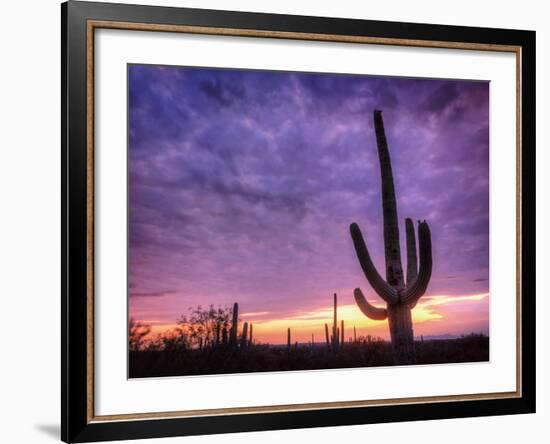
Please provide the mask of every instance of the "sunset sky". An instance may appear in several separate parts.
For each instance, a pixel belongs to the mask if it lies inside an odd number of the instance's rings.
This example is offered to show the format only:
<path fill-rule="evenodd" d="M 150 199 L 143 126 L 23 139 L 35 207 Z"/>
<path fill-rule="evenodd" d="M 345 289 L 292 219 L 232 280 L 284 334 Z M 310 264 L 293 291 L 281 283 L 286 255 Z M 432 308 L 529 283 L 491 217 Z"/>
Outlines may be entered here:
<path fill-rule="evenodd" d="M 362 274 L 349 233 L 349 223 L 358 222 L 380 273 L 384 274 L 380 176 L 372 114 L 374 109 L 382 109 L 396 186 L 404 267 L 404 217 L 427 220 L 432 231 L 434 271 L 427 292 L 413 312 L 415 335 L 439 335 L 489 331 L 489 83 L 482 82 L 194 68 L 129 65 L 129 315 L 153 326 L 155 333 L 171 327 L 190 307 L 239 303 L 241 320 L 253 322 L 256 341 L 285 343 L 287 326 L 292 328 L 294 341 L 324 340 L 324 323 L 332 320 L 332 293 L 339 293 L 339 317 L 345 320 L 348 339 L 355 324 L 358 334 L 388 336 L 387 322 L 368 320 L 354 304 L 353 289 L 359 286 L 372 304 L 383 305 Z"/>

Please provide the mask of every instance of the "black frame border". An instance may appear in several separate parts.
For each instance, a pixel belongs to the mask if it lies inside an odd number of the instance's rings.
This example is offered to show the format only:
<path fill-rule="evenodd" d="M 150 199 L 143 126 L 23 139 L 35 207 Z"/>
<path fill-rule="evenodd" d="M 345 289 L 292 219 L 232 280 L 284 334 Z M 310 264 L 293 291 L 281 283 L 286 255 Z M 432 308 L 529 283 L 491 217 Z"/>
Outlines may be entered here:
<path fill-rule="evenodd" d="M 61 399 L 61 439 L 66 442 L 84 442 L 299 428 L 530 413 L 534 413 L 536 406 L 535 383 L 536 376 L 535 345 L 535 100 L 535 32 L 515 30 L 361 20 L 134 5 L 69 1 L 61 5 L 61 133 L 62 147 L 61 162 L 62 218 L 61 307 Z M 252 413 L 180 418 L 90 422 L 87 413 L 88 400 L 87 323 L 87 20 L 100 20 L 142 23 L 354 36 L 520 46 L 521 50 L 521 197 L 521 284 L 521 396 L 513 398 L 322 409 L 266 413 Z"/>

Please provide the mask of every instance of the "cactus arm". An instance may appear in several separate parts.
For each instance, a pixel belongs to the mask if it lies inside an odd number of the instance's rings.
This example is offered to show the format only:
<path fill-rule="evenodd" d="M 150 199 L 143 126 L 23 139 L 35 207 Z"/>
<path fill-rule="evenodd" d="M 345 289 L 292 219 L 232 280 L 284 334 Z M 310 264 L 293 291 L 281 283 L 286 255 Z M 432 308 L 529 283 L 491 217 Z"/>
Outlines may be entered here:
<path fill-rule="evenodd" d="M 407 285 L 401 295 L 401 301 L 414 306 L 420 297 L 425 293 L 432 274 L 432 251 L 430 230 L 428 225 L 425 221 L 419 223 L 418 231 L 419 237 L 419 253 L 420 265 L 418 275 L 412 283 Z"/>
<path fill-rule="evenodd" d="M 417 266 L 417 259 L 416 242 L 414 226 L 412 221 L 410 218 L 406 218 L 405 222 L 406 228 L 406 234 L 407 256 L 407 284 L 412 283 L 416 277 L 418 273 Z"/>
<path fill-rule="evenodd" d="M 376 269 L 371 259 L 359 227 L 355 222 L 350 225 L 350 232 L 358 259 L 365 275 L 370 284 L 380 297 L 389 304 L 395 304 L 398 300 L 397 291 L 385 282 Z"/>
<path fill-rule="evenodd" d="M 357 304 L 360 309 L 364 315 L 373 320 L 385 320 L 387 317 L 387 310 L 384 308 L 379 308 L 372 305 L 367 301 L 362 292 L 358 287 L 354 291 L 354 297 Z"/>
<path fill-rule="evenodd" d="M 399 238 L 399 231 L 397 215 L 397 208 L 391 161 L 381 111 L 376 109 L 374 112 L 374 125 L 377 144 L 381 175 L 383 213 L 384 227 L 385 260 L 386 264 L 386 281 L 392 286 L 400 288 L 404 287 L 403 273 L 402 269 Z"/>

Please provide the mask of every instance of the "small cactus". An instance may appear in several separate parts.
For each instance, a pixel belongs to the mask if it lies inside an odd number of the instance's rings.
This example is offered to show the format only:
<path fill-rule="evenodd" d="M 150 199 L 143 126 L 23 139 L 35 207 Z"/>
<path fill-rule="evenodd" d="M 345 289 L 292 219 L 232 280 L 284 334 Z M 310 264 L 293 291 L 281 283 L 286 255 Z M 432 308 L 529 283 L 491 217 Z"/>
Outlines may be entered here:
<path fill-rule="evenodd" d="M 229 341 L 231 345 L 235 346 L 236 344 L 237 346 L 237 340 L 238 318 L 238 303 L 234 303 L 233 307 L 232 316 L 232 322 Z"/>
<path fill-rule="evenodd" d="M 332 338 L 333 346 L 333 350 L 336 350 L 338 347 L 338 343 L 339 337 L 338 333 L 337 316 L 337 295 L 338 294 L 334 293 L 334 300 L 333 305 L 334 303 L 333 312 L 333 333 Z"/>
<path fill-rule="evenodd" d="M 246 347 L 248 344 L 248 322 L 244 322 L 243 327 L 242 333 L 241 335 L 241 339 L 240 343 L 241 347 Z"/>

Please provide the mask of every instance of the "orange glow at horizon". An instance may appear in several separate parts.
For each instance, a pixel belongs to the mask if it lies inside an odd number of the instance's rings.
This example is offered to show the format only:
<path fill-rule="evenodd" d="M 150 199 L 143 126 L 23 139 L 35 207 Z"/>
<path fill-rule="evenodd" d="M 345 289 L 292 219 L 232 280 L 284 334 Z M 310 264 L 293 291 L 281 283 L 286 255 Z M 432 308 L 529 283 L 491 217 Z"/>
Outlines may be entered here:
<path fill-rule="evenodd" d="M 423 297 L 412 312 L 415 336 L 426 335 L 459 334 L 473 332 L 480 332 L 480 326 L 488 324 L 488 293 L 460 296 L 436 295 Z M 316 343 L 325 342 L 325 322 L 329 328 L 329 335 L 332 331 L 333 309 L 332 305 L 322 307 L 316 310 L 299 313 L 279 319 L 257 319 L 256 316 L 264 317 L 269 312 L 243 313 L 240 317 L 242 321 L 254 324 L 254 340 L 258 343 L 266 343 L 279 344 L 286 343 L 287 337 L 287 328 L 291 328 L 291 338 L 292 342 L 306 343 L 311 341 L 312 335 Z M 338 305 L 338 328 L 344 319 L 345 340 L 353 339 L 353 328 L 356 328 L 357 337 L 369 335 L 389 338 L 387 320 L 381 321 L 374 321 L 364 316 L 355 304 Z M 177 324 L 151 320 L 139 321 L 151 325 L 151 337 L 174 328 Z M 475 320 L 467 315 L 459 315 L 469 308 L 479 314 Z M 373 305 L 382 306 L 379 301 L 369 300 Z M 453 313 L 455 309 L 459 314 Z"/>

